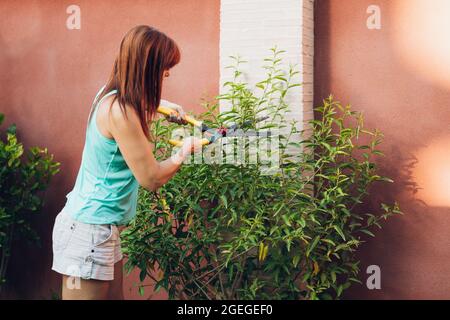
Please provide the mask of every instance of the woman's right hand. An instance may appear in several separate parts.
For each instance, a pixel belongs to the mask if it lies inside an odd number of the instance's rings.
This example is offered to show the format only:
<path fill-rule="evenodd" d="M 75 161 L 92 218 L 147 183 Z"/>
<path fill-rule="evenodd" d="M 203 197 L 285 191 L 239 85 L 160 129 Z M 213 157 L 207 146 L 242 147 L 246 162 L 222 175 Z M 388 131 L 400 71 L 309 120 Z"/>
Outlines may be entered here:
<path fill-rule="evenodd" d="M 182 125 L 186 125 L 187 123 L 186 118 L 185 120 L 186 114 L 183 108 L 183 107 L 177 104 L 161 99 L 160 105 L 170 108 L 175 112 L 169 116 L 166 116 L 167 121 L 176 123 Z"/>

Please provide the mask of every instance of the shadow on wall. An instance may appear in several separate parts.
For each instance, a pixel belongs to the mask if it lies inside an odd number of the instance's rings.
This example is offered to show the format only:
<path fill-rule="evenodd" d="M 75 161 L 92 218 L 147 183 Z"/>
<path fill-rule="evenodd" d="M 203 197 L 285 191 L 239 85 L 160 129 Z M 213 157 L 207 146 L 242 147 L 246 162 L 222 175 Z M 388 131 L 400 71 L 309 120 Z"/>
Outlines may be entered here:
<path fill-rule="evenodd" d="M 315 10 L 315 105 L 319 105 L 322 99 L 332 92 L 338 100 L 352 103 L 355 109 L 364 113 L 366 127 L 380 129 L 385 135 L 385 141 L 381 147 L 387 157 L 379 159 L 381 174 L 394 178 L 395 184 L 374 186 L 369 200 L 361 210 L 380 211 L 377 203 L 398 200 L 405 215 L 388 221 L 382 230 L 377 232 L 375 240 L 369 239 L 360 249 L 362 286 L 356 285 L 347 293 L 346 298 L 357 299 L 399 299 L 450 298 L 450 283 L 447 275 L 450 262 L 450 174 L 450 111 L 447 104 L 450 99 L 450 84 L 447 80 L 450 63 L 450 46 L 446 40 L 450 32 L 450 24 L 445 16 L 450 8 L 448 1 L 402 0 L 378 0 L 382 15 L 382 30 L 368 30 L 366 25 L 367 9 L 373 2 L 366 0 L 317 0 Z M 382 273 L 382 290 L 368 290 L 365 285 L 366 269 L 370 265 L 379 265 Z"/>

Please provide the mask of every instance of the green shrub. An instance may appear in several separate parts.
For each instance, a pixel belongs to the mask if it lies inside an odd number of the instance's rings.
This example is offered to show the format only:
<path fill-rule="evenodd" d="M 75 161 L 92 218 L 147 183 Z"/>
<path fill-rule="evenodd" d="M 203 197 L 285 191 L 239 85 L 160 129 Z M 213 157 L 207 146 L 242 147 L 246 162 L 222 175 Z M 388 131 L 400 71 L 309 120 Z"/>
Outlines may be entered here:
<path fill-rule="evenodd" d="M 357 208 L 368 196 L 370 186 L 377 181 L 393 182 L 389 179 L 378 175 L 374 159 L 383 154 L 376 148 L 382 141 L 381 132 L 364 130 L 362 116 L 330 98 L 324 100 L 322 105 L 316 108 L 317 118 L 309 123 L 310 127 L 299 131 L 295 122 L 287 123 L 285 119 L 288 91 L 300 85 L 291 81 L 298 72 L 292 66 L 285 73 L 280 56 L 284 52 L 273 49 L 273 54 L 266 62 L 267 78 L 251 89 L 242 79 L 239 58 L 235 58 L 234 80 L 225 84 L 228 93 L 218 97 L 231 105 L 231 111 L 216 115 L 217 104 L 205 104 L 208 110 L 203 116 L 204 122 L 217 128 L 228 122 L 239 123 L 252 122 L 251 128 L 256 129 L 255 119 L 263 113 L 271 117 L 260 129 L 280 129 L 280 171 L 270 175 L 262 174 L 260 162 L 254 165 L 225 164 L 221 163 L 184 165 L 174 178 L 156 193 L 140 190 L 137 217 L 122 234 L 124 251 L 128 257 L 126 269 L 140 268 L 140 281 L 151 278 L 157 290 L 166 289 L 171 299 L 328 299 L 339 298 L 352 282 L 358 282 L 359 262 L 355 254 L 365 236 L 374 236 L 371 230 L 383 220 L 400 212 L 397 204 L 381 204 L 381 213 L 364 213 Z M 171 149 L 166 141 L 171 135 L 174 125 L 164 125 L 161 119 L 153 124 L 156 156 L 163 159 L 170 155 Z M 143 293 L 144 284 L 138 289 Z"/>
<path fill-rule="evenodd" d="M 6 131 L 6 139 L 0 139 L 0 260 L 0 288 L 6 280 L 5 277 L 9 259 L 11 255 L 11 249 L 13 242 L 22 239 L 30 240 L 36 242 L 39 238 L 35 231 L 31 228 L 30 221 L 32 214 L 38 212 L 41 207 L 43 201 L 40 193 L 47 188 L 50 178 L 58 172 L 59 163 L 53 161 L 53 156 L 48 154 L 47 149 L 43 149 L 36 147 L 31 147 L 25 157 L 23 144 L 18 142 L 16 134 L 16 126 L 12 125 Z M 4 115 L 0 113 L 0 125 L 4 119 Z"/>

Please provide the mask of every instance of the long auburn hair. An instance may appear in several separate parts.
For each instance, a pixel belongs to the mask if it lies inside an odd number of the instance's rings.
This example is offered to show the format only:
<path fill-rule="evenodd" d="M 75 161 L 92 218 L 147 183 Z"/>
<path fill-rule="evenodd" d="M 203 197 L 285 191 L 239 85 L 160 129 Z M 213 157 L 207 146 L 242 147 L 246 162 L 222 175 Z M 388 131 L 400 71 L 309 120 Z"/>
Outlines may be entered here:
<path fill-rule="evenodd" d="M 135 27 L 128 31 L 121 42 L 119 52 L 114 63 L 113 69 L 103 91 L 98 97 L 98 101 L 109 92 L 113 90 L 118 90 L 111 104 L 118 100 L 121 109 L 126 118 L 126 110 L 125 105 L 129 105 L 137 111 L 144 134 L 149 138 L 149 123 L 152 119 L 160 103 L 164 72 L 179 63 L 180 59 L 180 51 L 175 41 L 155 28 L 145 25 L 141 25 Z"/>

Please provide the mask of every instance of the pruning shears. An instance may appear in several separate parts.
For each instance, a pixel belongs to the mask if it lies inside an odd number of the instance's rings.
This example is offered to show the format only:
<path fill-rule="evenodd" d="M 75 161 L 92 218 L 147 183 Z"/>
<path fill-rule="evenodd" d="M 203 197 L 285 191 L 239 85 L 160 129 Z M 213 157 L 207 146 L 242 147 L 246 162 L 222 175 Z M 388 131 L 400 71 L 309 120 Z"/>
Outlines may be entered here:
<path fill-rule="evenodd" d="M 245 121 L 240 127 L 237 123 L 229 126 L 223 126 L 219 128 L 211 128 L 207 126 L 207 125 L 191 116 L 187 115 L 185 117 L 186 122 L 191 125 L 200 129 L 202 133 L 205 137 L 201 141 L 202 146 L 208 145 L 213 143 L 219 139 L 225 137 L 240 136 L 242 135 L 240 130 L 251 125 L 252 121 Z M 157 112 L 170 117 L 177 113 L 175 110 L 168 107 L 162 106 L 158 106 Z M 178 140 L 170 139 L 169 143 L 174 146 L 178 146 L 178 147 L 183 145 L 183 140 Z M 256 122 L 260 122 L 265 120 L 270 117 L 261 117 L 256 119 Z"/>

